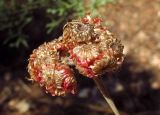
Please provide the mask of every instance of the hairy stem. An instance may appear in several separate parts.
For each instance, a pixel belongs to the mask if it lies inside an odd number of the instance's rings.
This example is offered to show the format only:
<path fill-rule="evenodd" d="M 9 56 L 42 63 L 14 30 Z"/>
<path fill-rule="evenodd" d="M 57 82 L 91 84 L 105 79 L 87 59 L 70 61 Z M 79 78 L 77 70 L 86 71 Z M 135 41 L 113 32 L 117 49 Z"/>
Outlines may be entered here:
<path fill-rule="evenodd" d="M 114 103 L 107 92 L 100 77 L 96 77 L 98 78 L 94 78 L 94 82 L 95 82 L 98 88 L 105 99 L 109 106 L 111 108 L 115 115 L 120 115 L 120 114 Z"/>

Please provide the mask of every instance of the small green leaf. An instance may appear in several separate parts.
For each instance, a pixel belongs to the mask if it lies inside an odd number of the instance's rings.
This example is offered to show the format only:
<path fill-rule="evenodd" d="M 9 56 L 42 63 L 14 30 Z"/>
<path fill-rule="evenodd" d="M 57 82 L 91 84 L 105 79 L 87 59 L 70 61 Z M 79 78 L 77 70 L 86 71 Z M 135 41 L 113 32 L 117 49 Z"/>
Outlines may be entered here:
<path fill-rule="evenodd" d="M 57 13 L 57 9 L 48 8 L 47 11 L 47 13 L 52 14 L 53 14 L 53 15 Z"/>

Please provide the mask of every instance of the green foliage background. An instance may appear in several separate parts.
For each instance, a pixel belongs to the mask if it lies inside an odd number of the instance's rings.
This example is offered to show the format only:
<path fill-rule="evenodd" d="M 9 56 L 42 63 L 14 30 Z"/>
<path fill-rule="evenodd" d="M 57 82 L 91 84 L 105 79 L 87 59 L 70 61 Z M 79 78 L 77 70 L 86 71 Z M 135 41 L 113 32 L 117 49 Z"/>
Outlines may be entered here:
<path fill-rule="evenodd" d="M 29 37 L 24 31 L 27 25 L 31 23 L 33 19 L 34 13 L 37 10 L 41 10 L 43 9 L 45 12 L 44 18 L 45 17 L 49 20 L 46 24 L 46 34 L 50 34 L 55 28 L 63 22 L 68 21 L 66 20 L 70 19 L 84 15 L 87 11 L 91 11 L 92 15 L 96 15 L 99 13 L 98 12 L 97 8 L 110 2 L 115 2 L 115 0 L 89 0 L 89 4 L 85 4 L 85 1 L 81 0 L 0 0 L 0 32 L 2 32 L 6 33 L 5 36 L 0 36 L 3 37 L 2 43 L 3 41 L 3 45 L 7 45 L 7 46 L 19 48 L 21 46 L 25 47 L 29 47 L 28 43 L 28 39 Z"/>

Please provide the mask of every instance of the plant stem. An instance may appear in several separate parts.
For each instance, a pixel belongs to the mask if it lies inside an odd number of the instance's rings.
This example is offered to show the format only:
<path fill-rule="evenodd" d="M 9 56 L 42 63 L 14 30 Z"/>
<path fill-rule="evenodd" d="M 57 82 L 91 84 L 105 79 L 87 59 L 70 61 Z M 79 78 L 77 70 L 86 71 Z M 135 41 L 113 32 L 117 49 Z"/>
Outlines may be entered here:
<path fill-rule="evenodd" d="M 120 115 L 120 114 L 114 103 L 107 92 L 103 84 L 103 82 L 101 78 L 99 77 L 95 78 L 94 77 L 94 82 L 95 82 L 98 88 L 105 99 L 111 109 L 115 115 Z"/>

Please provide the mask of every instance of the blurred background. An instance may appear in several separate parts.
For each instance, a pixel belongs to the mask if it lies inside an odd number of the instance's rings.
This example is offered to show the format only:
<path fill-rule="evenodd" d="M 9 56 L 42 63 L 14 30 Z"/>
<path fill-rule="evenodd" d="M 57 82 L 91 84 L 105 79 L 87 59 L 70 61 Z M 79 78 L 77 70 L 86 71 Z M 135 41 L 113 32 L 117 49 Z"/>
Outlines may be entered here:
<path fill-rule="evenodd" d="M 63 25 L 68 21 L 82 16 L 89 11 L 94 16 L 98 16 L 102 18 L 107 28 L 117 36 L 121 40 L 124 45 L 125 60 L 121 68 L 116 73 L 107 73 L 103 76 L 104 84 L 122 115 L 160 115 L 160 0 L 0 0 L 0 115 L 113 115 L 110 109 L 106 107 L 105 101 L 100 94 L 92 80 L 82 76 L 76 72 L 76 76 L 78 83 L 78 93 L 75 95 L 71 95 L 64 97 L 53 97 L 48 94 L 36 84 L 31 83 L 27 78 L 30 78 L 27 69 L 28 59 L 33 49 L 37 48 L 41 44 L 46 41 L 50 41 L 56 38 L 62 34 Z"/>

